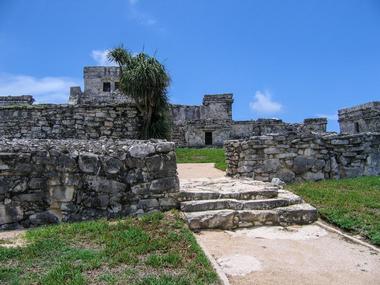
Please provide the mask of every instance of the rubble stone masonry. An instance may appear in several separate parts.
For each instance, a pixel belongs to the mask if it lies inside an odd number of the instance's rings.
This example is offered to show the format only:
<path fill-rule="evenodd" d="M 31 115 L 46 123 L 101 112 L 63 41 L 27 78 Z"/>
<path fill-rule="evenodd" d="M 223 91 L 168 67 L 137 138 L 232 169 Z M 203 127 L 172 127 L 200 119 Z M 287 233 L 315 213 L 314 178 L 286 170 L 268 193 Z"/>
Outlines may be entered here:
<path fill-rule="evenodd" d="M 65 139 L 69 138 L 86 139 L 95 139 L 103 137 L 126 139 L 137 139 L 140 133 L 141 119 L 136 109 L 133 104 L 105 105 L 101 106 L 97 105 L 79 105 L 75 106 L 69 105 L 42 104 L 27 106 L 4 106 L 0 107 L 0 138 L 29 138 L 52 139 Z"/>
<path fill-rule="evenodd" d="M 307 133 L 303 132 L 284 135 L 280 134 L 257 136 L 247 139 L 226 141 L 224 145 L 228 166 L 226 175 L 237 177 L 241 176 L 263 181 L 270 181 L 276 177 L 286 182 L 297 182 L 309 180 L 317 180 L 333 178 L 341 178 L 380 174 L 380 133 L 364 133 L 349 135 Z"/>
<path fill-rule="evenodd" d="M 176 168 L 175 144 L 170 142 L 156 140 L 146 141 L 120 140 L 82 140 L 0 139 L 0 229 L 35 226 L 43 224 L 56 223 L 60 221 L 78 221 L 104 217 L 110 218 L 121 216 L 142 214 L 151 211 L 178 208 L 176 196 L 179 190 L 179 185 Z"/>

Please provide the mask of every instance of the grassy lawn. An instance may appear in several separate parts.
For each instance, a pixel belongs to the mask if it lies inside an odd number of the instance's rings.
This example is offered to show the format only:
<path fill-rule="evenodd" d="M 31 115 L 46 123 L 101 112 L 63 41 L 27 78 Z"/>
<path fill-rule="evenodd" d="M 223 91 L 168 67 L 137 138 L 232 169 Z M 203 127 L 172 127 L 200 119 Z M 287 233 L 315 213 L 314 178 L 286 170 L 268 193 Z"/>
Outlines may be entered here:
<path fill-rule="evenodd" d="M 224 149 L 222 148 L 203 148 L 199 149 L 193 148 L 177 148 L 176 151 L 177 159 L 177 163 L 215 163 L 215 167 L 221 170 L 225 171 L 227 167 L 225 160 Z"/>
<path fill-rule="evenodd" d="M 288 185 L 288 189 L 303 197 L 306 201 L 318 208 L 319 212 L 324 219 L 342 228 L 362 235 L 368 238 L 374 245 L 380 245 L 380 176 L 373 177 L 364 177 L 349 179 L 333 180 L 329 180 L 318 182 L 310 182 Z"/>
<path fill-rule="evenodd" d="M 0 284 L 137 284 L 141 285 L 202 284 L 218 284 L 217 276 L 192 234 L 180 219 L 177 212 L 169 212 L 164 214 L 157 213 L 138 218 L 129 218 L 112 222 L 101 220 L 77 223 L 67 223 L 28 230 L 25 235 L 25 246 L 12 248 L 5 247 L 6 241 L 0 242 Z"/>

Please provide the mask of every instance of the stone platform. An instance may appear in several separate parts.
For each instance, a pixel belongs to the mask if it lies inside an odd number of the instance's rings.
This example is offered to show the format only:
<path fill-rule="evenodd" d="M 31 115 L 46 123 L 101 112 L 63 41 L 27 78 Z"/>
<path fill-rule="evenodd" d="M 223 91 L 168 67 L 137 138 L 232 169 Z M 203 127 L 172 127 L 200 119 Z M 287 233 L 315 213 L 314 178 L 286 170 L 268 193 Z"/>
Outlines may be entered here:
<path fill-rule="evenodd" d="M 263 225 L 278 225 L 309 224 L 317 220 L 317 210 L 313 207 L 306 203 L 299 197 L 291 192 L 280 189 L 280 187 L 267 183 L 244 178 L 236 179 L 224 177 L 222 178 L 213 178 L 191 179 L 181 180 L 180 202 L 180 207 L 189 226 L 192 230 L 207 229 L 230 229 Z"/>

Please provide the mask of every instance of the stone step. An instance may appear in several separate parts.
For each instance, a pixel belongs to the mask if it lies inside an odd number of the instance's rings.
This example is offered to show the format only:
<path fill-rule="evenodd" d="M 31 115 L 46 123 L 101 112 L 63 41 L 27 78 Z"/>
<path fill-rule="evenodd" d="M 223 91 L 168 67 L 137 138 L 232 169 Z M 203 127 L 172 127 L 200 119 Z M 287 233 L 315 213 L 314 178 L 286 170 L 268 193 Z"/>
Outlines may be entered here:
<path fill-rule="evenodd" d="M 302 203 L 302 199 L 298 196 L 288 192 L 289 193 L 282 193 L 276 198 L 269 199 L 251 200 L 224 199 L 200 200 L 181 202 L 180 207 L 182 212 L 194 212 L 201 211 L 220 210 L 224 209 L 239 210 L 262 210 L 288 206 L 290 205 Z"/>
<path fill-rule="evenodd" d="M 184 212 L 184 217 L 188 224 L 190 229 L 194 230 L 205 229 L 230 229 L 266 225 L 278 225 L 285 226 L 295 224 L 301 225 L 305 224 L 309 224 L 317 220 L 318 216 L 316 209 L 310 205 L 305 203 L 293 205 L 266 210 L 218 210 L 195 212 Z"/>
<path fill-rule="evenodd" d="M 278 187 L 264 187 L 266 188 L 251 190 L 247 190 L 238 192 L 232 191 L 225 191 L 221 192 L 202 190 L 190 190 L 180 191 L 179 197 L 180 201 L 187 201 L 204 200 L 225 199 L 248 200 L 266 199 L 273 198 L 277 197 L 278 193 Z"/>

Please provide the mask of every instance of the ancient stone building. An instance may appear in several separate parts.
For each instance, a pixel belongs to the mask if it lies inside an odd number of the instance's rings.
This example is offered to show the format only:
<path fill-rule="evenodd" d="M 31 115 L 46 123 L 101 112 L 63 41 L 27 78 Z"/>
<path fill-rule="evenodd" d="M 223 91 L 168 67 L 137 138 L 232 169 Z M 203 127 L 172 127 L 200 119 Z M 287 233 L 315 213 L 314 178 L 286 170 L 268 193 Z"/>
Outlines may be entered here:
<path fill-rule="evenodd" d="M 122 94 L 119 89 L 120 71 L 118 67 L 97 67 L 84 67 L 84 91 L 78 86 L 70 88 L 69 106 L 52 104 L 40 105 L 33 105 L 29 108 L 18 109 L 13 106 L 0 109 L 0 136 L 5 137 L 30 138 L 98 138 L 102 136 L 116 138 L 136 138 L 136 131 L 140 126 L 141 121 L 132 99 Z M 244 121 L 233 121 L 232 114 L 233 94 L 216 94 L 214 95 L 204 95 L 202 105 L 189 106 L 185 105 L 171 105 L 172 139 L 179 146 L 199 147 L 204 146 L 222 146 L 225 140 L 247 138 L 251 136 L 275 133 L 285 133 L 292 131 L 307 130 L 317 132 L 326 132 L 327 119 L 322 118 L 306 119 L 302 124 L 291 124 L 275 119 L 263 119 Z M 21 96 L 17 97 L 0 97 L 0 105 L 14 105 L 27 102 L 31 104 L 34 99 L 30 96 Z"/>
<path fill-rule="evenodd" d="M 95 105 L 106 104 L 117 104 L 130 102 L 130 100 L 120 92 L 119 88 L 120 68 L 115 66 L 109 67 L 91 66 L 93 67 L 84 67 L 83 75 L 84 81 L 84 88 L 83 93 L 80 87 L 71 87 L 70 90 L 69 104 L 73 105 L 84 104 L 91 104 Z"/>
<path fill-rule="evenodd" d="M 232 124 L 232 112 L 233 94 L 220 94 L 218 95 L 205 95 L 203 99 L 203 104 L 199 106 L 177 105 L 171 105 L 171 114 L 173 126 L 172 133 L 172 139 L 180 145 L 187 146 L 221 145 L 223 145 L 223 142 L 230 137 L 230 132 Z"/>
<path fill-rule="evenodd" d="M 264 119 L 245 121 L 233 121 L 232 114 L 233 94 L 215 94 L 213 95 L 204 95 L 202 105 L 171 105 L 172 139 L 178 146 L 186 146 L 197 147 L 210 145 L 213 146 L 222 146 L 224 141 L 232 138 L 236 139 L 249 137 L 255 135 L 293 131 L 301 129 L 319 132 L 325 132 L 327 123 L 326 118 L 319 118 L 305 119 L 304 124 L 292 124 L 286 123 L 281 120 L 268 119 Z M 84 89 L 83 93 L 79 87 L 71 87 L 70 94 L 69 104 L 74 105 L 99 105 L 128 103 L 133 104 L 132 100 L 120 93 L 119 86 L 119 77 L 120 75 L 118 67 L 84 67 Z"/>
<path fill-rule="evenodd" d="M 370 102 L 365 104 L 359 105 L 349 108 L 342 109 L 338 111 L 340 130 L 341 133 L 350 134 L 365 132 L 380 132 L 380 102 Z"/>

